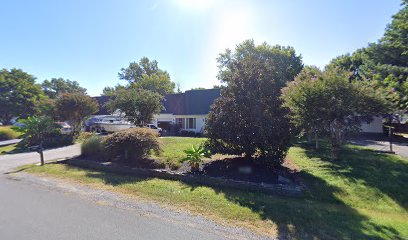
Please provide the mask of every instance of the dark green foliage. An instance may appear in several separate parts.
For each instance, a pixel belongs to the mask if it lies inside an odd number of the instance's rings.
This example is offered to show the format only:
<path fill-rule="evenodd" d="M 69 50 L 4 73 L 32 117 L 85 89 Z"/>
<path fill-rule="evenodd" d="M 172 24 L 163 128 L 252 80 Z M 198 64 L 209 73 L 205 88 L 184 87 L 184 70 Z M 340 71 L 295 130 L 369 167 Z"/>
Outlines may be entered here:
<path fill-rule="evenodd" d="M 68 93 L 79 93 L 86 94 L 86 89 L 80 86 L 78 82 L 76 81 L 72 81 L 68 79 L 66 80 L 62 78 L 53 78 L 50 80 L 45 80 L 41 85 L 44 93 L 50 98 L 54 99 L 61 95 L 61 94 Z"/>
<path fill-rule="evenodd" d="M 110 160 L 114 161 L 116 160 L 130 162 L 139 160 L 146 157 L 153 151 L 158 155 L 160 151 L 160 145 L 158 135 L 155 131 L 147 128 L 132 128 L 126 130 L 120 131 L 106 137 L 104 141 L 106 157 Z"/>
<path fill-rule="evenodd" d="M 182 159 L 181 158 L 181 162 L 188 162 L 189 166 L 190 164 L 191 170 L 192 172 L 196 172 L 199 171 L 199 167 L 200 163 L 202 163 L 204 158 L 210 158 L 211 156 L 211 152 L 202 145 L 200 145 L 197 147 L 193 145 L 191 145 L 193 146 L 189 149 L 184 150 L 184 153 L 186 153 L 186 157 Z"/>
<path fill-rule="evenodd" d="M 35 113 L 37 113 L 38 108 L 38 102 L 45 97 L 42 92 L 40 85 L 35 83 L 35 77 L 19 69 L 14 69 L 8 70 L 3 68 L 0 72 L 0 120 L 7 122 L 14 117 L 26 117 Z"/>
<path fill-rule="evenodd" d="M 131 121 L 137 126 L 142 127 L 151 122 L 153 115 L 159 113 L 163 108 L 162 102 L 163 96 L 157 93 L 148 90 L 138 89 L 140 90 L 130 89 L 121 89 L 116 91 L 111 100 L 107 102 L 106 106 L 110 112 L 114 112 L 118 110 L 122 113 Z"/>
<path fill-rule="evenodd" d="M 128 81 L 130 87 L 136 89 L 141 89 L 156 92 L 162 95 L 174 92 L 175 83 L 171 82 L 169 74 L 165 71 L 160 69 L 156 60 L 150 61 L 146 56 L 140 59 L 139 63 L 134 62 L 130 63 L 127 68 L 122 68 L 120 73 L 118 74 L 120 79 Z"/>
<path fill-rule="evenodd" d="M 379 116 L 387 113 L 392 110 L 392 105 L 386 98 L 387 94 L 380 88 L 375 88 L 367 82 L 363 81 L 349 81 L 349 72 L 335 68 L 329 68 L 323 73 L 316 68 L 307 67 L 296 77 L 295 81 L 291 82 L 283 89 L 282 99 L 284 100 L 284 104 L 290 111 L 290 117 L 295 126 L 303 129 L 307 132 L 313 131 L 316 134 L 323 134 L 330 137 L 333 148 L 343 143 L 345 132 L 358 130 L 362 122 L 367 122 L 371 121 L 373 116 Z"/>
<path fill-rule="evenodd" d="M 86 139 L 85 139 L 81 145 L 81 155 L 87 158 L 102 161 L 104 158 L 104 146 L 103 137 L 93 135 Z"/>
<path fill-rule="evenodd" d="M 43 147 L 44 148 L 54 148 L 59 147 L 66 146 L 70 145 L 74 143 L 74 139 L 72 135 L 64 134 L 62 134 L 58 131 L 50 133 L 48 133 L 44 134 Z M 41 143 L 34 139 L 28 139 L 26 138 L 22 140 L 22 141 L 18 143 L 18 147 L 25 149 L 32 146 L 37 146 Z"/>
<path fill-rule="evenodd" d="M 201 133 L 197 133 L 193 131 L 181 130 L 179 134 L 179 136 L 188 137 L 201 137 L 202 135 Z"/>
<path fill-rule="evenodd" d="M 78 136 L 76 140 L 77 142 L 81 143 L 87 140 L 92 137 L 97 136 L 96 133 L 92 132 L 81 132 Z"/>
<path fill-rule="evenodd" d="M 27 148 L 33 146 L 37 146 L 41 143 L 44 148 L 57 147 L 69 145 L 73 143 L 73 137 L 70 135 L 61 134 L 59 126 L 55 124 L 51 118 L 45 117 L 29 117 L 26 119 L 22 119 L 18 121 L 25 126 L 17 127 L 13 127 L 17 132 L 21 132 L 23 140 L 17 144 L 22 148 Z"/>
<path fill-rule="evenodd" d="M 40 103 L 39 101 L 38 104 L 38 115 L 42 116 L 46 116 L 55 119 L 53 120 L 57 120 L 58 119 L 56 111 L 56 100 L 48 97 L 41 99 Z"/>
<path fill-rule="evenodd" d="M 281 106 L 280 94 L 281 88 L 298 74 L 303 67 L 301 57 L 296 54 L 292 47 L 272 46 L 265 43 L 256 47 L 253 41 L 246 41 L 236 46 L 235 52 L 228 50 L 218 58 L 219 66 L 219 79 L 226 85 L 222 89 L 221 97 L 213 104 L 206 126 L 206 134 L 208 138 L 206 145 L 214 152 L 240 155 L 244 154 L 248 157 L 257 157 L 263 160 L 269 166 L 280 165 L 283 160 L 290 144 L 290 123 L 286 116 L 288 111 Z"/>
<path fill-rule="evenodd" d="M 377 86 L 388 87 L 392 88 L 398 94 L 394 100 L 400 110 L 404 111 L 408 110 L 408 6 L 407 1 L 403 1 L 401 10 L 393 16 L 392 22 L 388 25 L 382 38 L 376 43 L 371 43 L 366 47 L 358 50 L 352 54 L 343 55 L 332 60 L 329 67 L 339 67 L 351 72 L 350 80 L 366 80 L 374 82 Z"/>
<path fill-rule="evenodd" d="M 103 91 L 102 95 L 105 96 L 114 96 L 116 92 L 116 91 L 121 90 L 125 90 L 129 87 L 121 85 L 119 85 L 119 84 L 114 87 L 105 87 L 103 90 Z"/>
<path fill-rule="evenodd" d="M 74 135 L 78 135 L 81 129 L 82 123 L 83 121 L 94 113 L 98 111 L 98 104 L 95 100 L 88 96 L 81 93 L 67 93 L 61 95 L 56 101 L 55 105 L 56 107 L 56 112 L 61 121 L 69 121 L 73 128 Z"/>

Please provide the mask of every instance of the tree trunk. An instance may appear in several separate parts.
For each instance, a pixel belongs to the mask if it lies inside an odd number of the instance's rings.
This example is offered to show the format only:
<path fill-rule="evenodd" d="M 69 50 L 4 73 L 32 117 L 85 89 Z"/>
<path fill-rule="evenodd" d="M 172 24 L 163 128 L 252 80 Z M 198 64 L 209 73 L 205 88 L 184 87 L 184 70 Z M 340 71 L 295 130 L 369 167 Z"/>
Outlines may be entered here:
<path fill-rule="evenodd" d="M 312 144 L 312 130 L 309 130 L 307 134 L 308 144 Z"/>
<path fill-rule="evenodd" d="M 319 144 L 317 131 L 314 132 L 315 144 L 315 149 L 318 150 L 319 148 Z"/>
<path fill-rule="evenodd" d="M 42 141 L 39 146 L 39 152 L 40 156 L 41 166 L 43 166 L 45 164 L 44 159 L 43 150 L 43 146 Z"/>
<path fill-rule="evenodd" d="M 337 159 L 338 157 L 338 148 L 340 145 L 342 141 L 342 127 L 335 119 L 330 125 L 330 133 L 331 151 L 331 158 L 333 159 Z"/>
<path fill-rule="evenodd" d="M 125 150 L 124 155 L 125 160 L 127 163 L 128 159 L 128 150 Z"/>

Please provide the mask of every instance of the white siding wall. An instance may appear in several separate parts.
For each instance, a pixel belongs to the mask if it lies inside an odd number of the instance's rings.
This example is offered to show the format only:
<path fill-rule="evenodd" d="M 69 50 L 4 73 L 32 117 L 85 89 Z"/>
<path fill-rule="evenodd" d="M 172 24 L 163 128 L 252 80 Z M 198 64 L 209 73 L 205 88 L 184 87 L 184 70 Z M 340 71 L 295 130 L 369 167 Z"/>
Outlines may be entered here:
<path fill-rule="evenodd" d="M 361 124 L 361 128 L 362 132 L 367 133 L 382 133 L 383 131 L 383 118 L 381 117 L 374 117 L 372 122 L 368 124 L 367 123 L 363 123 Z"/>
<path fill-rule="evenodd" d="M 193 131 L 198 133 L 203 131 L 204 129 L 205 124 L 205 120 L 207 117 L 207 115 L 175 115 L 175 118 L 184 118 L 186 122 L 187 120 L 188 122 L 188 118 L 195 118 L 196 120 L 196 126 L 194 129 L 190 128 L 182 128 L 182 130 Z"/>
<path fill-rule="evenodd" d="M 154 115 L 152 122 L 155 126 L 158 126 L 158 122 L 160 121 L 169 122 L 175 123 L 175 116 L 172 114 L 156 114 L 158 115 Z"/>

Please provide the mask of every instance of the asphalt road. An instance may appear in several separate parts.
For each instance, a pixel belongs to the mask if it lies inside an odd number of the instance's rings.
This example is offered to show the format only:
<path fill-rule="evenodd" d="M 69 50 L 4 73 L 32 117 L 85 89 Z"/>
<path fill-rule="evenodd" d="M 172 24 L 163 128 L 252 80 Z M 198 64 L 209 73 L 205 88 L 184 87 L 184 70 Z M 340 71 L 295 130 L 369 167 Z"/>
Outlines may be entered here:
<path fill-rule="evenodd" d="M 72 184 L 37 177 L 25 174 L 14 175 L 10 174 L 16 167 L 27 164 L 39 162 L 39 153 L 23 153 L 19 154 L 0 156 L 0 240 L 38 240 L 73 239 L 77 240 L 104 239 L 110 240 L 129 239 L 179 239 L 258 239 L 259 237 L 238 228 L 230 228 L 216 224 L 204 218 L 186 213 L 163 208 L 155 204 L 147 202 L 124 200 L 113 193 Z M 80 151 L 79 144 L 67 147 L 45 151 L 46 160 L 61 159 L 78 155 Z"/>
<path fill-rule="evenodd" d="M 32 240 L 37 240 L 73 239 L 77 240 L 104 239 L 108 240 L 117 239 L 221 239 L 223 238 L 203 229 L 191 228 L 185 225 L 176 224 L 159 218 L 140 215 L 135 212 L 108 206 L 100 205 L 77 196 L 49 190 L 38 186 L 7 179 L 0 177 L 0 239 L 5 240 L 27 239 Z"/>

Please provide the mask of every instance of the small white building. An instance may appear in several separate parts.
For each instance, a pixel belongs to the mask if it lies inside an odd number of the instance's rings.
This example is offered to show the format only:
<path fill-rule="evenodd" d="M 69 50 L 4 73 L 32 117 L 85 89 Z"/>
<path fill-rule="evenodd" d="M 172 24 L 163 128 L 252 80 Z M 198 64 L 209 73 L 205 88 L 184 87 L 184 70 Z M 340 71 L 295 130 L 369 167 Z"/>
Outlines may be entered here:
<path fill-rule="evenodd" d="M 160 114 L 154 116 L 152 123 L 161 128 L 170 131 L 171 126 L 176 125 L 181 130 L 198 133 L 202 133 L 203 131 L 210 108 L 216 98 L 217 99 L 220 95 L 220 89 L 206 89 L 202 90 L 189 90 L 183 93 L 171 94 L 165 95 L 165 100 L 163 104 L 165 108 Z"/>

